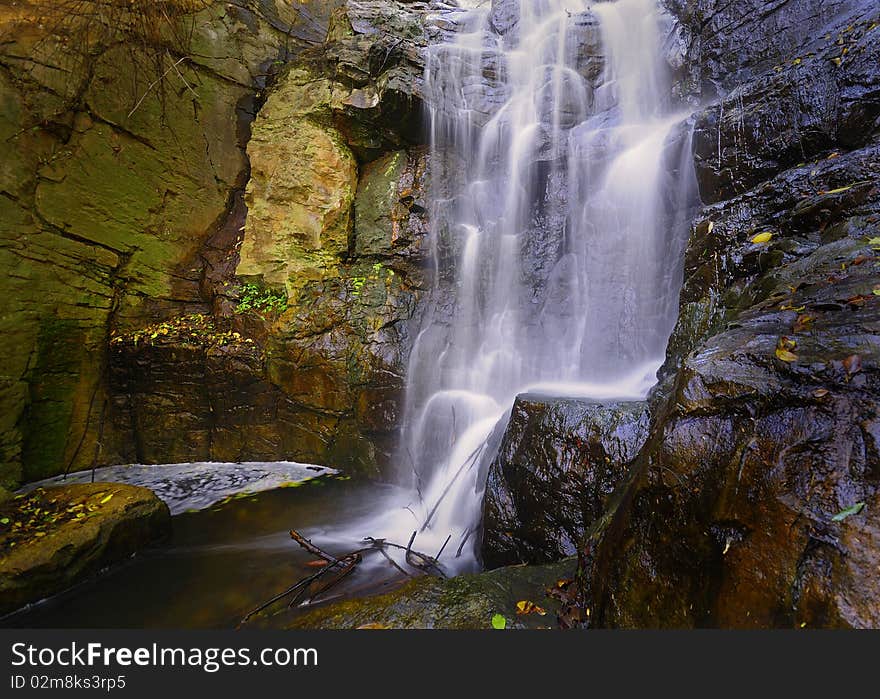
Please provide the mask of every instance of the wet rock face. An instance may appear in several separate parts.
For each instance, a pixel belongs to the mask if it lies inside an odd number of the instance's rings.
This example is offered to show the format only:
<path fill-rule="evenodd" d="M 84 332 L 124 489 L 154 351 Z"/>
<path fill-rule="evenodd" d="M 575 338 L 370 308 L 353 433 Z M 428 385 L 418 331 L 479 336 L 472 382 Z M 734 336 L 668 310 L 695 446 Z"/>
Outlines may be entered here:
<path fill-rule="evenodd" d="M 723 62 L 705 50 L 698 66 L 703 73 L 736 75 L 743 82 L 718 105 L 698 116 L 694 151 L 706 205 L 697 217 L 687 251 L 679 321 L 671 340 L 662 382 L 651 399 L 654 410 L 651 435 L 601 521 L 589 531 L 580 552 L 583 590 L 595 626 L 650 627 L 877 627 L 880 584 L 867 572 L 878 561 L 880 466 L 877 439 L 880 344 L 880 245 L 880 152 L 877 145 L 877 92 L 880 80 L 874 35 L 880 18 L 872 2 L 838 3 L 835 18 L 809 2 L 797 3 L 738 3 L 717 12 L 729 15 L 734 6 L 760 5 L 760 11 L 733 22 L 728 41 L 747 30 L 768 48 L 743 55 L 733 50 Z M 815 40 L 804 48 L 793 41 L 807 30 Z"/>
<path fill-rule="evenodd" d="M 158 76 L 150 73 L 157 59 L 168 72 L 165 43 L 158 49 L 148 40 L 111 41 L 85 48 L 90 57 L 83 61 L 77 41 L 44 33 L 55 21 L 40 22 L 36 14 L 53 3 L 5 3 L 0 10 L 0 139 L 4 145 L 0 166 L 0 258 L 6 273 L 0 282 L 6 303 L 0 336 L 0 485 L 12 485 L 61 471 L 92 466 L 107 393 L 108 346 L 110 331 L 128 332 L 178 313 L 209 312 L 233 265 L 241 213 L 241 194 L 248 177 L 246 145 L 253 116 L 268 75 L 310 45 L 324 40 L 328 14 L 337 2 L 300 3 L 309 13 L 309 21 L 288 3 L 262 0 L 258 2 L 210 3 L 209 9 L 183 17 L 189 42 L 175 72 L 148 88 Z M 100 3 L 83 2 L 80 9 L 86 18 Z M 76 36 L 77 19 L 59 22 Z"/>
<path fill-rule="evenodd" d="M 664 4 L 676 21 L 675 40 L 679 51 L 686 54 L 686 71 L 690 76 L 690 87 L 707 98 L 714 98 L 752 80 L 779 65 L 792 62 L 830 43 L 825 34 L 832 33 L 830 41 L 838 40 L 833 33 L 848 26 L 871 9 L 870 0 L 799 0 L 793 3 L 782 0 L 739 0 L 735 2 L 720 0 L 665 0 Z"/>
<path fill-rule="evenodd" d="M 488 566 L 551 561 L 575 554 L 587 528 L 605 511 L 608 498 L 625 474 L 647 438 L 649 417 L 646 402 L 598 404 L 580 400 L 523 395 L 517 398 L 497 455 L 489 468 L 484 510 L 482 557 Z"/>
<path fill-rule="evenodd" d="M 851 17 L 852 23 L 831 25 L 818 46 L 782 61 L 767 72 L 733 91 L 713 107 L 698 115 L 694 136 L 695 162 L 703 200 L 707 202 L 719 201 L 749 190 L 768 178 L 831 149 L 854 149 L 868 144 L 880 125 L 880 90 L 876 78 L 876 67 L 880 59 L 874 15 Z"/>
<path fill-rule="evenodd" d="M 417 311 L 426 257 L 426 149 L 419 144 L 421 89 L 427 6 L 422 3 L 366 2 L 349 4 L 331 14 L 326 42 L 304 53 L 278 77 L 254 123 L 247 149 L 251 171 L 238 224 L 244 235 L 227 243 L 233 260 L 216 285 L 215 312 L 204 332 L 158 335 L 151 328 L 121 337 L 112 354 L 114 459 L 148 461 L 291 459 L 333 465 L 361 475 L 378 476 L 389 462 L 400 417 L 411 336 L 410 323 Z M 270 307 L 247 307 L 248 294 L 259 299 L 274 295 L 280 303 Z M 191 325 L 192 316 L 177 318 L 184 325 Z"/>

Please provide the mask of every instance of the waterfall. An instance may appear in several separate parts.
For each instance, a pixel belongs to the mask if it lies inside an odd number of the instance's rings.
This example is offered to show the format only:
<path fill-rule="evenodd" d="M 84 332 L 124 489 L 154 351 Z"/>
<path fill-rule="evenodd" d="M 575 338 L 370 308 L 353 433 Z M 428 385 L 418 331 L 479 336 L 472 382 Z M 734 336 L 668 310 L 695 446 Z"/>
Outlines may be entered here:
<path fill-rule="evenodd" d="M 416 529 L 419 549 L 433 553 L 451 536 L 441 562 L 454 572 L 475 566 L 483 489 L 496 425 L 503 426 L 516 395 L 527 391 L 600 400 L 642 399 L 655 381 L 675 319 L 687 226 L 682 215 L 692 191 L 688 115 L 673 109 L 670 83 L 661 54 L 660 17 L 654 0 L 590 2 L 583 0 L 500 0 L 458 13 L 453 39 L 428 50 L 425 79 L 431 144 L 433 289 L 410 361 L 404 431 L 397 461 L 414 494 L 406 509 L 388 508 L 379 527 L 382 534 L 405 542 Z"/>

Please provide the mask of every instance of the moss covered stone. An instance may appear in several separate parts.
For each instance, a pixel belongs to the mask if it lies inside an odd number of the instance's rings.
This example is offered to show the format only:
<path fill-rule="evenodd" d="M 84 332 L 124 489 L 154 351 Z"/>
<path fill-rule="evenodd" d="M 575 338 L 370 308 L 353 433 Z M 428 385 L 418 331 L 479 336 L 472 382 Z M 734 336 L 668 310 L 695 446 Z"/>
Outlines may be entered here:
<path fill-rule="evenodd" d="M 494 615 L 506 617 L 506 628 L 555 628 L 559 602 L 547 596 L 548 591 L 556 587 L 559 581 L 571 579 L 575 565 L 574 561 L 567 559 L 551 565 L 509 567 L 475 575 L 465 575 L 449 579 L 422 577 L 410 581 L 394 591 L 378 596 L 344 601 L 315 609 L 288 621 L 283 614 L 267 620 L 268 625 L 300 629 L 352 629 L 362 627 L 406 629 L 491 629 Z M 517 602 L 531 602 L 547 611 L 545 615 L 534 613 L 526 615 L 517 614 Z"/>
<path fill-rule="evenodd" d="M 110 564 L 123 560 L 145 545 L 158 541 L 170 532 L 170 514 L 167 506 L 146 488 L 108 483 L 93 483 L 46 488 L 0 502 L 0 615 L 59 592 Z"/>

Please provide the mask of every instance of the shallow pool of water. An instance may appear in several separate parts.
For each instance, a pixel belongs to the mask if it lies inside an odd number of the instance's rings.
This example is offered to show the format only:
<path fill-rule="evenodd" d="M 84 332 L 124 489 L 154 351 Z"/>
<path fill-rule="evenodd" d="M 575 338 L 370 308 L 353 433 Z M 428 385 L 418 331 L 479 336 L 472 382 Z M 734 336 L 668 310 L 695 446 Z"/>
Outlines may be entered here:
<path fill-rule="evenodd" d="M 173 536 L 166 544 L 141 552 L 136 557 L 66 592 L 0 620 L 2 626 L 18 628 L 226 628 L 235 626 L 248 611 L 316 570 L 307 564 L 316 559 L 291 540 L 288 532 L 293 527 L 318 543 L 334 540 L 333 533 L 346 523 L 366 521 L 378 502 L 395 497 L 393 487 L 353 481 L 331 475 L 314 479 L 298 487 L 277 489 L 223 503 L 203 511 L 178 515 L 173 518 Z M 376 591 L 395 583 L 394 576 L 366 567 L 347 583 L 347 590 Z M 324 548 L 339 556 L 358 547 L 357 539 L 347 543 L 329 543 Z M 373 532 L 365 531 L 357 536 L 373 536 Z"/>

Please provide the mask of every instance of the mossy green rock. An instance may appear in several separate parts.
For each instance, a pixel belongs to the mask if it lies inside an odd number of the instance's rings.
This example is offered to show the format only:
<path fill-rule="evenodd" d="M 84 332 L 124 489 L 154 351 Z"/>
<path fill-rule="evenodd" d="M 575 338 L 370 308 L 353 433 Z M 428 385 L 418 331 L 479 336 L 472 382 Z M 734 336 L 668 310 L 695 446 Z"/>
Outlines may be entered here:
<path fill-rule="evenodd" d="M 284 287 L 292 297 L 305 282 L 334 274 L 341 259 L 348 251 L 352 220 L 352 205 L 357 184 L 357 166 L 354 156 L 339 132 L 331 126 L 318 123 L 317 113 L 330 97 L 327 80 L 318 81 L 301 71 L 295 71 L 271 94 L 256 120 L 248 147 L 251 169 L 246 198 L 248 213 L 238 272 L 240 277 L 259 277 L 265 284 Z"/>
<path fill-rule="evenodd" d="M 9 485 L 92 464 L 105 411 L 107 350 L 110 331 L 133 329 L 180 310 L 209 309 L 212 300 L 204 287 L 204 267 L 216 268 L 213 249 L 205 250 L 247 177 L 246 133 L 254 103 L 265 82 L 265 64 L 320 39 L 288 4 L 269 0 L 257 3 L 214 3 L 186 20 L 193 36 L 192 58 L 161 67 L 166 77 L 156 82 L 144 68 L 154 55 L 150 46 L 114 45 L 95 52 L 88 70 L 35 15 L 40 6 L 5 4 L 0 10 L 0 140 L 3 144 L 0 172 L 0 260 L 5 271 L 0 288 L 5 301 L 0 323 L 0 485 Z M 320 26 L 336 3 L 314 3 L 315 26 Z"/>
<path fill-rule="evenodd" d="M 464 575 L 449 579 L 421 577 L 408 582 L 394 591 L 374 597 L 350 600 L 314 609 L 288 622 L 278 621 L 284 617 L 267 619 L 267 625 L 299 629 L 354 629 L 361 627 L 405 629 L 491 629 L 494 615 L 505 616 L 506 628 L 555 628 L 558 602 L 547 598 L 547 590 L 555 587 L 559 580 L 572 577 L 575 565 L 574 560 L 564 560 L 552 565 L 509 567 L 474 575 Z M 545 614 L 517 615 L 517 604 L 521 601 L 531 602 L 545 610 Z"/>
<path fill-rule="evenodd" d="M 41 492 L 42 497 L 63 513 L 78 506 L 82 519 L 71 516 L 10 548 L 6 540 L 16 517 L 15 501 L 8 501 L 2 507 L 5 522 L 0 531 L 0 614 L 11 612 L 27 604 L 60 592 L 105 567 L 123 560 L 145 546 L 160 540 L 170 533 L 171 521 L 168 507 L 149 489 L 119 484 L 95 483 L 48 488 Z"/>

